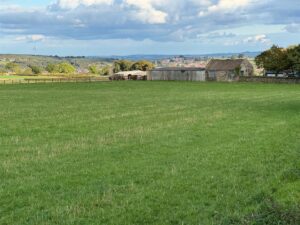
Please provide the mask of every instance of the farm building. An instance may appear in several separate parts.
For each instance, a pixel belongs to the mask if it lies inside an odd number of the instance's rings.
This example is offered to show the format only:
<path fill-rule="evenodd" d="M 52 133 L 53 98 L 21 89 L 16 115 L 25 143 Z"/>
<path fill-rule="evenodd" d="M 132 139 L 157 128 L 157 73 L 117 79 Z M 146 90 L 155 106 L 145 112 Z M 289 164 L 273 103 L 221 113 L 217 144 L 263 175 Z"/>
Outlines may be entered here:
<path fill-rule="evenodd" d="M 137 70 L 133 70 L 135 71 L 123 71 L 116 73 L 110 77 L 110 80 L 147 80 L 147 75 L 149 74 L 145 71 Z"/>
<path fill-rule="evenodd" d="M 171 68 L 158 68 L 151 71 L 150 72 L 148 78 L 150 80 L 160 80 L 179 81 L 205 81 L 205 69 L 203 68 L 190 68 L 180 67 L 173 67 Z"/>
<path fill-rule="evenodd" d="M 232 81 L 237 76 L 252 76 L 253 74 L 254 68 L 252 64 L 246 59 L 229 59 L 225 60 L 217 59 L 213 59 L 207 64 L 206 69 L 206 76 L 207 80 L 228 81 Z"/>

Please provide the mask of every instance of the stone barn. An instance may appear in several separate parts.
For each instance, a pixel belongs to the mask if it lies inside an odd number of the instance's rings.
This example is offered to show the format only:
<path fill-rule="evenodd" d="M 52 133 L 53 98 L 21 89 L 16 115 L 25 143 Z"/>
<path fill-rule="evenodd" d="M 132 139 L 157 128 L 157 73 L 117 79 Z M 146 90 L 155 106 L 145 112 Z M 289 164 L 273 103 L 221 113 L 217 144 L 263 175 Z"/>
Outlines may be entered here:
<path fill-rule="evenodd" d="M 205 69 L 203 68 L 190 68 L 180 67 L 174 67 L 170 68 L 157 68 L 149 72 L 148 80 L 157 80 L 176 81 L 205 81 Z"/>
<path fill-rule="evenodd" d="M 206 79 L 212 81 L 214 80 L 219 81 L 232 81 L 238 76 L 252 76 L 254 71 L 254 68 L 252 64 L 246 59 L 228 59 L 224 60 L 218 59 L 213 59 L 207 64 L 206 69 Z"/>

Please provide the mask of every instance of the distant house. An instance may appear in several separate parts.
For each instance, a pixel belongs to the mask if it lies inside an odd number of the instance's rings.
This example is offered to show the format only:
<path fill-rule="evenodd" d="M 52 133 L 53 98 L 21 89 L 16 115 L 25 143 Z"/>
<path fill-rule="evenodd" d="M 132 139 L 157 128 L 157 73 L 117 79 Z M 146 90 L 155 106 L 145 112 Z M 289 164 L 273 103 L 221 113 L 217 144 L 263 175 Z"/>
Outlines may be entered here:
<path fill-rule="evenodd" d="M 168 67 L 164 68 L 157 68 L 149 72 L 148 80 L 158 80 L 179 81 L 205 81 L 205 69 L 203 68 L 183 67 Z"/>
<path fill-rule="evenodd" d="M 213 59 L 211 60 L 210 60 L 206 67 L 206 76 L 207 80 L 225 81 L 229 81 L 233 80 L 237 76 L 252 76 L 254 71 L 254 68 L 252 64 L 246 59 L 228 59 L 224 60 L 218 59 Z"/>
<path fill-rule="evenodd" d="M 112 76 L 110 77 L 112 81 L 113 80 L 147 80 L 147 76 L 148 72 L 139 70 L 135 70 L 133 71 L 123 71 L 116 73 Z"/>

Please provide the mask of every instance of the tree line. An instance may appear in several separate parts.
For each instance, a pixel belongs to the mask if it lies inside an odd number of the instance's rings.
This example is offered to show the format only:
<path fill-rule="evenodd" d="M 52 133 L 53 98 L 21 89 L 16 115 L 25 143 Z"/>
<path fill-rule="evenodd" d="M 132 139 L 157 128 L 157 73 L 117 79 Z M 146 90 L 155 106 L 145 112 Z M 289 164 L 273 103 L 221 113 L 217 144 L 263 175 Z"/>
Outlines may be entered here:
<path fill-rule="evenodd" d="M 154 68 L 154 64 L 152 62 L 144 60 L 137 61 L 121 60 L 115 60 L 112 65 L 100 66 L 96 64 L 92 64 L 88 66 L 88 72 L 92 74 L 105 76 L 113 73 L 117 73 L 121 71 L 125 71 L 138 70 L 146 71 L 150 70 Z M 58 74 L 56 73 L 65 74 L 71 74 L 76 72 L 76 67 L 68 62 L 62 62 L 57 64 L 49 63 L 46 67 L 36 66 L 38 65 L 29 64 L 26 68 L 22 69 L 18 63 L 14 62 L 8 62 L 5 66 L 3 72 L 10 72 L 16 74 L 33 74 L 37 75 L 42 73 L 45 71 L 52 74 Z"/>
<path fill-rule="evenodd" d="M 295 75 L 300 73 L 300 43 L 299 45 L 293 46 L 287 48 L 283 48 L 275 45 L 273 45 L 270 49 L 263 52 L 255 58 L 255 62 L 258 67 L 262 68 L 266 71 L 271 71 L 275 73 L 277 75 L 281 72 L 286 72 L 289 74 Z"/>
<path fill-rule="evenodd" d="M 146 71 L 150 70 L 154 68 L 154 64 L 152 62 L 145 60 L 136 61 L 122 60 L 118 60 L 114 62 L 113 67 L 113 72 L 116 73 L 120 72 L 121 71 L 128 71 L 137 70 Z"/>
<path fill-rule="evenodd" d="M 20 65 L 14 62 L 9 62 L 5 65 L 3 73 L 4 72 L 9 72 L 17 74 L 22 74 L 20 73 L 27 74 L 40 74 L 45 71 L 49 72 L 50 73 L 58 73 L 67 74 L 74 73 L 76 72 L 76 68 L 72 65 L 70 63 L 64 62 L 57 64 L 48 64 L 45 68 L 31 64 L 27 65 L 27 68 L 23 69 L 20 66 Z"/>
<path fill-rule="evenodd" d="M 89 68 L 88 67 L 90 73 L 95 74 L 106 75 L 110 75 L 113 73 L 117 73 L 123 71 L 128 71 L 137 70 L 146 71 L 150 70 L 154 68 L 154 64 L 152 62 L 144 60 L 137 61 L 123 60 L 118 60 L 114 61 L 112 66 L 106 65 L 108 66 L 100 67 L 96 65 L 90 65 Z"/>

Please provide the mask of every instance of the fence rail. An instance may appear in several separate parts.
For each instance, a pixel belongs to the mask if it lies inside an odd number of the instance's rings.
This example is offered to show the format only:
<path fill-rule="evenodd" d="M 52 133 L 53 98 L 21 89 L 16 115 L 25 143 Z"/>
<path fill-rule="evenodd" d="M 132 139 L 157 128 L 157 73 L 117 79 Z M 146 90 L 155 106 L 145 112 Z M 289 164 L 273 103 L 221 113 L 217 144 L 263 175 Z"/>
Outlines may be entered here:
<path fill-rule="evenodd" d="M 110 81 L 108 79 L 98 78 L 48 78 L 44 79 L 10 79 L 0 80 L 0 84 L 24 84 L 51 83 L 69 83 L 67 82 L 73 83 L 92 82 L 106 82 Z"/>

